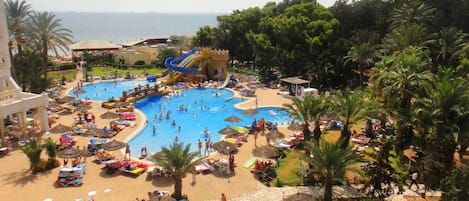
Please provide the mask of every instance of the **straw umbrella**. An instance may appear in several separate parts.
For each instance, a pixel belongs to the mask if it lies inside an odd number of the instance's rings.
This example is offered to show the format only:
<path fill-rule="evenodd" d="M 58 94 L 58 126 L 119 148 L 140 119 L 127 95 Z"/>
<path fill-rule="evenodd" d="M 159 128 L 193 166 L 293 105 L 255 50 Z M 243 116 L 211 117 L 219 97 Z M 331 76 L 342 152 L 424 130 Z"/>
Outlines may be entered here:
<path fill-rule="evenodd" d="M 226 127 L 218 131 L 219 134 L 228 135 L 232 135 L 238 133 L 238 131 L 227 125 Z"/>
<path fill-rule="evenodd" d="M 83 112 L 88 110 L 92 108 L 92 106 L 84 104 L 80 104 L 76 107 L 75 111 L 78 111 Z"/>
<path fill-rule="evenodd" d="M 57 126 L 53 127 L 50 131 L 50 132 L 55 133 L 61 133 L 70 131 L 72 128 L 68 126 L 66 126 L 62 124 L 58 124 Z"/>
<path fill-rule="evenodd" d="M 233 123 L 237 123 L 241 121 L 242 120 L 238 117 L 234 115 L 232 115 L 227 118 L 223 120 L 229 122 Z"/>
<path fill-rule="evenodd" d="M 77 97 L 77 99 L 79 94 L 83 94 L 87 92 L 82 88 L 79 88 L 75 90 L 74 89 L 73 94 L 75 94 Z"/>
<path fill-rule="evenodd" d="M 261 146 L 257 147 L 252 150 L 252 154 L 255 156 L 263 158 L 272 158 L 278 155 L 278 150 L 270 146 Z"/>
<path fill-rule="evenodd" d="M 302 131 L 303 129 L 303 125 L 302 125 L 298 123 L 292 123 L 286 128 L 292 131 Z"/>
<path fill-rule="evenodd" d="M 106 112 L 100 115 L 101 118 L 104 119 L 115 119 L 120 117 L 120 115 L 116 113 L 109 111 Z"/>
<path fill-rule="evenodd" d="M 87 129 L 87 130 L 84 134 L 84 135 L 97 136 L 101 136 L 103 135 L 103 131 L 102 129 L 94 128 L 89 128 L 91 129 Z"/>
<path fill-rule="evenodd" d="M 76 158 L 82 156 L 82 150 L 75 148 L 68 148 L 58 152 L 58 157 L 63 158 Z"/>
<path fill-rule="evenodd" d="M 59 103 L 64 103 L 71 102 L 75 100 L 75 98 L 71 96 L 66 96 L 58 100 Z"/>
<path fill-rule="evenodd" d="M 126 145 L 126 143 L 120 141 L 116 141 L 115 140 L 111 141 L 103 145 L 103 149 L 107 150 L 108 151 L 114 151 L 124 148 Z"/>
<path fill-rule="evenodd" d="M 169 196 L 155 195 L 157 196 L 152 196 L 150 197 L 150 201 L 177 201 L 177 200 Z"/>
<path fill-rule="evenodd" d="M 276 130 L 272 131 L 271 131 L 267 133 L 266 133 L 265 137 L 269 139 L 274 141 L 278 138 L 283 138 L 286 136 L 283 133 Z"/>
<path fill-rule="evenodd" d="M 237 146 L 235 144 L 225 141 L 221 141 L 214 143 L 212 146 L 213 149 L 223 154 L 232 154 L 236 152 L 237 150 Z"/>
<path fill-rule="evenodd" d="M 244 110 L 242 113 L 242 114 L 247 115 L 254 115 L 258 114 L 258 110 L 256 109 L 247 109 L 248 110 Z"/>

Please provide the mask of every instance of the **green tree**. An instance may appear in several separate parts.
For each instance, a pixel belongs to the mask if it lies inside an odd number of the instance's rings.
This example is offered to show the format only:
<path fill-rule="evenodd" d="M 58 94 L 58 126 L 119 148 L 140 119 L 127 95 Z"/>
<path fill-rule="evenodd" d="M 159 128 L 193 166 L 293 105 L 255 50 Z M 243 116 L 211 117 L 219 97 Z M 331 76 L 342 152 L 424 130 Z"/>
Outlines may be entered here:
<path fill-rule="evenodd" d="M 190 148 L 190 144 L 185 145 L 181 143 L 174 142 L 170 147 L 163 146 L 161 150 L 162 155 L 154 159 L 155 164 L 162 167 L 164 171 L 171 175 L 175 181 L 174 192 L 172 196 L 178 200 L 182 198 L 182 180 L 186 175 L 188 173 L 192 171 L 194 167 L 201 162 L 204 158 L 198 158 L 200 152 L 191 152 Z"/>
<path fill-rule="evenodd" d="M 348 146 L 350 140 L 351 132 L 350 128 L 352 124 L 357 122 L 368 116 L 371 111 L 372 113 L 372 107 L 377 105 L 372 103 L 372 99 L 366 96 L 364 92 L 359 90 L 355 91 L 351 91 L 350 88 L 346 88 L 345 91 L 335 91 L 332 96 L 329 97 L 330 109 L 331 113 L 335 114 L 344 124 L 342 129 L 340 138 L 343 143 L 342 147 L 344 148 Z"/>
<path fill-rule="evenodd" d="M 57 156 L 58 152 L 57 148 L 57 144 L 49 137 L 44 141 L 44 145 L 43 145 L 46 150 L 46 152 L 50 160 L 55 159 Z"/>
<path fill-rule="evenodd" d="M 463 49 L 464 45 L 468 43 L 468 34 L 463 32 L 453 27 L 445 27 L 436 33 L 432 34 L 431 38 L 434 38 L 427 42 L 430 46 L 434 60 L 437 65 L 448 66 L 456 66 L 462 53 L 463 53 Z"/>
<path fill-rule="evenodd" d="M 31 4 L 27 4 L 27 2 L 23 0 L 20 3 L 18 0 L 12 1 L 14 0 L 8 0 L 4 3 L 5 7 L 5 11 L 7 17 L 8 31 L 10 35 L 10 57 L 13 61 L 13 48 L 15 43 L 18 53 L 22 52 L 25 39 L 27 35 L 27 26 L 29 18 L 29 14 L 31 13 Z M 15 65 L 12 65 L 11 69 L 13 78 L 14 77 L 17 82 L 18 80 L 17 70 Z"/>
<path fill-rule="evenodd" d="M 36 173 L 38 170 L 38 164 L 40 163 L 40 159 L 41 153 L 44 147 L 43 146 L 41 143 L 41 140 L 36 138 L 32 138 L 28 143 L 24 145 L 21 149 L 25 154 L 28 158 L 30 162 L 30 171 L 31 169 L 32 173 Z"/>
<path fill-rule="evenodd" d="M 310 128 L 310 123 L 314 121 L 315 127 L 313 134 L 315 140 L 319 141 L 321 135 L 321 131 L 319 125 L 320 119 L 327 111 L 327 106 L 325 102 L 325 98 L 322 96 L 316 96 L 309 94 L 301 99 L 297 97 L 292 97 L 292 103 L 284 104 L 282 110 L 288 112 L 290 116 L 294 119 L 304 123 L 303 128 L 304 140 L 309 141 L 311 134 Z"/>
<path fill-rule="evenodd" d="M 42 63 L 43 69 L 46 69 L 43 74 L 44 79 L 47 81 L 48 79 L 48 61 L 48 52 L 50 51 L 58 55 L 62 52 L 66 52 L 66 49 L 68 49 L 68 45 L 72 43 L 72 32 L 68 29 L 63 27 L 61 23 L 61 19 L 56 18 L 55 14 L 48 12 L 39 12 L 35 11 L 31 16 L 31 24 L 28 31 L 30 32 L 31 40 L 30 42 L 33 44 L 33 48 L 41 53 L 42 57 Z"/>
<path fill-rule="evenodd" d="M 345 57 L 345 61 L 346 63 L 351 62 L 358 63 L 359 84 L 362 89 L 363 87 L 364 78 L 365 70 L 366 68 L 374 64 L 374 60 L 377 56 L 375 48 L 369 43 L 362 43 L 355 46 L 351 47 L 349 51 Z"/>
<path fill-rule="evenodd" d="M 43 72 L 48 69 L 43 69 L 41 55 L 29 49 L 26 49 L 21 52 L 15 55 L 13 61 L 14 65 L 17 66 L 18 72 L 17 70 L 18 77 L 17 81 L 23 91 L 27 91 L 35 93 L 41 93 L 46 86 L 47 82 L 44 78 L 40 76 Z"/>
<path fill-rule="evenodd" d="M 432 74 L 429 70 L 431 64 L 428 57 L 428 52 L 424 51 L 420 48 L 411 47 L 406 49 L 400 54 L 396 56 L 388 56 L 383 58 L 372 71 L 370 78 L 372 85 L 372 90 L 375 95 L 383 100 L 384 106 L 388 113 L 394 114 L 397 118 L 397 148 L 400 152 L 409 144 L 413 134 L 410 116 L 412 105 L 412 101 L 414 98 L 428 94 L 428 87 L 433 80 Z"/>
<path fill-rule="evenodd" d="M 442 181 L 442 187 L 443 193 L 441 199 L 443 201 L 458 201 L 467 200 L 469 197 L 469 183 L 466 181 L 469 181 L 469 167 L 466 167 L 462 166 L 464 167 L 459 167 L 450 172 L 452 173 Z"/>
<path fill-rule="evenodd" d="M 349 148 L 341 149 L 342 142 L 338 141 L 334 143 L 328 142 L 324 140 L 320 140 L 319 142 L 313 141 L 306 142 L 305 147 L 315 157 L 306 156 L 302 159 L 307 162 L 311 167 L 310 171 L 317 174 L 322 181 L 325 187 L 324 194 L 324 201 L 332 201 L 332 186 L 339 181 L 344 180 L 346 171 L 359 171 L 354 165 L 362 160 L 358 155 L 357 155 Z"/>
<path fill-rule="evenodd" d="M 414 1 L 403 3 L 401 7 L 396 8 L 392 11 L 389 19 L 390 25 L 390 29 L 394 29 L 401 26 L 414 24 L 421 25 L 427 27 L 431 27 L 435 18 L 436 9 L 426 4 L 419 1 Z"/>
<path fill-rule="evenodd" d="M 177 57 L 179 55 L 177 49 L 173 48 L 161 48 L 157 56 L 157 65 L 164 66 L 165 64 L 165 60 L 170 57 Z"/>
<path fill-rule="evenodd" d="M 388 55 L 398 53 L 411 46 L 416 47 L 421 47 L 425 45 L 429 38 L 429 34 L 427 29 L 421 25 L 413 24 L 408 25 L 404 25 L 396 28 L 387 33 L 383 39 L 381 45 L 381 52 Z"/>

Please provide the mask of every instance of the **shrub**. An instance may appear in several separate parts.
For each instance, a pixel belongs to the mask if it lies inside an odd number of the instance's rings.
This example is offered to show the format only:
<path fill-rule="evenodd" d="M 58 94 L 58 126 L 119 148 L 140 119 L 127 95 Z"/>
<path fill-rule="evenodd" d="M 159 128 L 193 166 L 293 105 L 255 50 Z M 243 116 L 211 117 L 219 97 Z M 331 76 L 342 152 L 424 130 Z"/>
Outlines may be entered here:
<path fill-rule="evenodd" d="M 139 61 L 136 61 L 134 65 L 144 65 L 145 63 L 145 61 L 141 60 L 137 60 Z"/>

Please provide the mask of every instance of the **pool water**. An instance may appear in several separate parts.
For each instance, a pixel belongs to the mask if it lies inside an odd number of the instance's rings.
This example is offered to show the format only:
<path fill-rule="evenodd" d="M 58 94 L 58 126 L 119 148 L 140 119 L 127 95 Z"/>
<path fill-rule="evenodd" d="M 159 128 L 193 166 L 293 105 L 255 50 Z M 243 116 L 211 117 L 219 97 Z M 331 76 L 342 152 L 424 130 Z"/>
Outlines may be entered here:
<path fill-rule="evenodd" d="M 105 101 L 111 98 L 117 98 L 122 96 L 122 92 L 125 88 L 125 90 L 130 90 L 138 86 L 143 86 L 150 83 L 144 80 L 117 80 L 113 81 L 109 81 L 96 83 L 86 84 L 82 87 L 87 93 L 77 95 L 80 99 L 84 99 L 89 98 L 90 100 Z M 69 93 L 70 96 L 75 97 L 74 90 L 71 90 Z"/>
<path fill-rule="evenodd" d="M 190 143 L 193 151 L 197 150 L 197 142 L 200 138 L 202 142 L 208 138 L 215 142 L 219 140 L 222 136 L 217 132 L 227 126 L 247 126 L 251 124 L 254 119 L 260 119 L 262 116 L 267 121 L 274 122 L 280 124 L 286 124 L 291 121 L 286 112 L 280 110 L 276 107 L 268 107 L 258 108 L 259 114 L 249 116 L 241 114 L 242 110 L 236 109 L 234 105 L 243 101 L 243 98 L 233 98 L 234 93 L 226 89 L 217 90 L 212 88 L 192 88 L 194 89 L 181 90 L 179 95 L 170 97 L 152 96 L 137 101 L 135 107 L 141 111 L 146 115 L 148 122 L 141 132 L 131 139 L 129 143 L 132 155 L 139 157 L 140 153 L 140 148 L 145 145 L 149 153 L 160 151 L 162 146 L 167 146 L 174 142 L 177 135 L 179 142 Z M 89 95 L 92 100 L 95 100 L 91 94 L 99 92 L 93 90 L 103 88 L 103 86 L 91 86 L 85 85 L 87 93 L 80 95 L 85 96 Z M 116 90 L 109 90 L 107 91 L 120 91 L 136 85 L 126 83 L 123 85 L 116 84 Z M 223 120 L 232 115 L 239 117 L 241 121 L 237 123 L 227 122 Z M 206 127 L 210 132 L 209 136 L 202 134 Z M 114 87 L 113 83 L 106 83 L 108 88 Z M 169 120 L 166 117 L 167 112 L 171 112 Z M 102 85 L 106 82 L 91 84 L 92 85 Z M 118 92 L 113 92 L 115 97 L 119 97 Z M 177 109 L 182 106 L 188 109 L 179 110 Z M 160 113 L 164 117 L 160 120 Z M 106 95 L 103 94 L 97 97 L 103 97 Z M 176 125 L 171 125 L 174 120 Z M 139 83 L 143 85 L 146 81 Z M 157 128 L 155 133 L 153 127 Z"/>

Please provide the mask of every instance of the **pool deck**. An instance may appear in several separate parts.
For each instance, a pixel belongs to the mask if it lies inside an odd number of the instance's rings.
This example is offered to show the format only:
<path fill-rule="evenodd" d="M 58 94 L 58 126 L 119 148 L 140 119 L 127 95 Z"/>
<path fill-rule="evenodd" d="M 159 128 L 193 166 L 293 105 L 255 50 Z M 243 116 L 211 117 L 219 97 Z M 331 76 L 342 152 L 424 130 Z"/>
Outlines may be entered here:
<path fill-rule="evenodd" d="M 22 150 L 15 150 L 7 156 L 0 158 L 1 163 L 0 170 L 0 184 L 2 188 L 0 195 L 4 200 L 17 200 L 20 195 L 22 200 L 36 200 L 41 201 L 47 198 L 64 201 L 80 198 L 84 200 L 89 199 L 88 192 L 97 191 L 94 200 L 104 201 L 125 200 L 133 201 L 137 198 L 148 199 L 147 193 L 156 189 L 173 192 L 173 182 L 163 177 L 148 181 L 145 174 L 135 178 L 118 174 L 110 176 L 101 171 L 103 166 L 92 162 L 92 158 L 88 158 L 86 162 L 86 173 L 84 177 L 84 184 L 80 187 L 73 187 L 63 188 L 55 187 L 54 182 L 58 173 L 58 168 L 49 171 L 36 174 L 31 174 L 29 170 L 29 162 Z M 236 166 L 234 175 L 229 177 L 217 176 L 213 174 L 196 175 L 196 184 L 192 184 L 192 178 L 189 174 L 183 181 L 183 193 L 188 195 L 191 201 L 219 200 L 221 193 L 225 193 L 229 200 L 239 200 L 257 192 L 265 187 L 253 178 L 252 174 L 241 166 L 253 156 L 251 152 L 255 147 L 253 139 L 250 135 L 247 143 L 243 144 L 235 156 Z M 256 92 L 258 107 L 280 106 L 284 103 L 289 103 L 290 99 L 277 94 L 277 89 L 257 88 Z M 144 127 L 145 117 L 142 112 L 137 112 L 137 123 L 135 128 L 127 127 L 112 139 L 123 141 L 128 141 Z M 109 110 L 100 107 L 100 102 L 93 102 L 91 111 L 96 117 L 98 128 L 108 125 L 111 120 L 102 119 L 98 116 Z M 237 105 L 241 109 L 255 108 L 255 96 Z M 59 123 L 70 125 L 73 120 L 73 115 L 67 115 L 60 118 L 52 127 Z M 86 146 L 90 137 L 76 136 L 77 143 L 80 147 Z M 293 133 L 284 127 L 279 126 L 279 130 L 288 136 Z M 265 138 L 260 137 L 257 143 L 259 147 L 267 143 Z M 59 140 L 60 134 L 52 134 L 48 136 L 55 140 Z M 67 83 L 67 89 L 77 86 L 77 82 Z M 116 155 L 123 157 L 123 152 L 115 151 Z M 214 153 L 213 157 L 226 157 Z M 43 151 L 43 159 L 48 158 Z M 283 200 L 280 196 L 277 200 Z M 270 201 L 276 199 L 264 199 Z M 285 195 L 290 194 L 285 191 Z"/>

